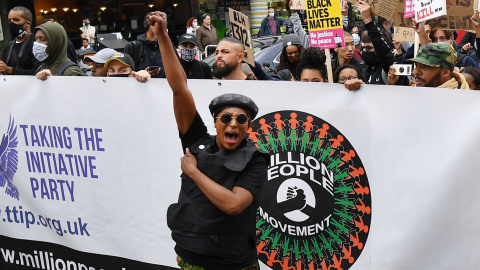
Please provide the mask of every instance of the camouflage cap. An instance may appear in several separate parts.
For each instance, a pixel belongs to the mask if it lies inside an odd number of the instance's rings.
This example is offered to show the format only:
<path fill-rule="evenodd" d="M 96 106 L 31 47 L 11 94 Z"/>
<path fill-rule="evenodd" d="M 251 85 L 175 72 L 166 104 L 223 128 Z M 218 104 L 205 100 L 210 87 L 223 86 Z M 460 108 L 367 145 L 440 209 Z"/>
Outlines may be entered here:
<path fill-rule="evenodd" d="M 407 62 L 414 62 L 423 64 L 428 66 L 437 67 L 443 67 L 453 71 L 457 58 L 457 54 L 452 47 L 445 44 L 439 43 L 430 43 L 422 46 L 419 50 L 416 57 L 412 59 L 407 60 Z"/>

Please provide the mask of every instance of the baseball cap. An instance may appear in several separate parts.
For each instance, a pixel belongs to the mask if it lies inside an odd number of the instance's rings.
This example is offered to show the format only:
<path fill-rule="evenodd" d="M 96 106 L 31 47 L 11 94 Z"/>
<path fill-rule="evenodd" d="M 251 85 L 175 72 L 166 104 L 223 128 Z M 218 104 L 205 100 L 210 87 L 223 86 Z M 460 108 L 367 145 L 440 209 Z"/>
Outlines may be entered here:
<path fill-rule="evenodd" d="M 416 57 L 411 59 L 407 60 L 407 62 L 411 62 L 420 63 L 428 66 L 435 67 L 443 67 L 453 71 L 457 58 L 457 54 L 451 46 L 445 44 L 437 43 L 430 43 L 420 47 Z"/>
<path fill-rule="evenodd" d="M 182 44 L 187 42 L 190 43 L 195 44 L 193 45 L 198 46 L 197 40 L 195 36 L 188 34 L 184 34 L 180 37 L 179 41 L 179 44 Z"/>
<path fill-rule="evenodd" d="M 224 94 L 217 97 L 212 100 L 209 106 L 209 109 L 212 115 L 215 116 L 219 113 L 225 108 L 236 107 L 243 109 L 249 113 L 252 119 L 254 119 L 258 112 L 258 108 L 251 98 L 240 94 L 228 93 L 229 94 Z"/>
<path fill-rule="evenodd" d="M 294 34 L 285 35 L 285 36 L 283 40 L 283 47 L 285 47 L 293 45 L 302 45 L 302 44 L 298 35 Z"/>
<path fill-rule="evenodd" d="M 128 54 L 124 53 L 116 52 L 111 58 L 107 60 L 104 66 L 107 67 L 108 67 L 111 62 L 114 61 L 118 61 L 126 65 L 131 67 L 133 70 L 135 69 L 133 60 Z"/>
<path fill-rule="evenodd" d="M 85 58 L 85 61 L 88 62 L 92 61 L 97 63 L 101 63 L 103 64 L 115 54 L 117 52 L 113 49 L 109 48 L 104 48 L 96 53 L 95 55 L 91 56 Z"/>

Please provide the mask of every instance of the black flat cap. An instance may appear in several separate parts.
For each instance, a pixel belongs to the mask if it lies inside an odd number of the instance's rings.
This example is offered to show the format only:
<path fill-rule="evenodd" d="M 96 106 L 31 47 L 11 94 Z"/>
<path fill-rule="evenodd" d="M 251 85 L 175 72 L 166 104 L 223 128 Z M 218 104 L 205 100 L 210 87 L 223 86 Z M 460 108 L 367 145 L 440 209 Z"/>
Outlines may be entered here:
<path fill-rule="evenodd" d="M 237 107 L 243 109 L 250 114 L 252 121 L 256 116 L 258 112 L 258 108 L 252 99 L 246 96 L 239 94 L 231 93 L 227 93 L 229 94 L 224 94 L 217 97 L 212 100 L 209 107 L 211 113 L 214 117 L 225 108 L 233 107 Z"/>

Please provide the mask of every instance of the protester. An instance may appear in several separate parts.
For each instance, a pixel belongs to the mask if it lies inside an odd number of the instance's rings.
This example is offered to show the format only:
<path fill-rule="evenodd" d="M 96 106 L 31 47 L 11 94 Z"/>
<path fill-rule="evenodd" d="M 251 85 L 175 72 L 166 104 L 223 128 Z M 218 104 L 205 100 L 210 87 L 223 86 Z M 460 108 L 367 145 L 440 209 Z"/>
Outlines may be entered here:
<path fill-rule="evenodd" d="M 333 75 L 333 82 L 336 83 L 344 84 L 348 81 L 354 80 L 358 80 L 357 79 L 361 81 L 361 84 L 363 84 L 363 78 L 361 70 L 359 68 L 352 65 L 347 64 L 339 67 L 334 70 Z"/>
<path fill-rule="evenodd" d="M 356 59 L 361 61 L 362 60 L 360 52 L 362 48 L 362 46 L 360 40 L 361 40 L 360 35 L 361 31 L 362 31 L 356 23 L 349 23 L 347 27 L 347 31 L 350 32 L 354 40 L 355 49 L 354 50 L 354 56 Z"/>
<path fill-rule="evenodd" d="M 108 69 L 107 77 L 135 77 L 139 82 L 144 83 L 151 77 L 150 73 L 146 70 L 142 70 L 137 72 L 134 71 L 135 68 L 133 59 L 127 54 L 118 52 L 105 62 L 104 67 Z"/>
<path fill-rule="evenodd" d="M 413 75 L 415 79 L 416 86 L 427 87 L 452 88 L 455 89 L 469 89 L 469 86 L 462 74 L 453 71 L 457 58 L 457 54 L 452 47 L 441 43 L 431 43 L 421 47 L 418 52 L 416 57 L 408 61 L 411 62 L 416 62 L 416 67 Z"/>
<path fill-rule="evenodd" d="M 251 66 L 247 63 L 242 63 L 241 68 L 242 72 L 248 77 L 253 80 L 258 80 L 254 73 L 250 67 Z"/>
<path fill-rule="evenodd" d="M 0 74 L 7 75 L 34 75 L 36 70 L 40 65 L 41 63 L 33 56 L 32 49 L 34 41 L 34 37 L 31 32 L 32 14 L 30 10 L 22 6 L 18 6 L 11 9 L 8 14 L 9 28 L 11 34 L 14 39 L 7 44 L 4 49 L 2 56 L 4 61 L 0 60 Z"/>
<path fill-rule="evenodd" d="M 362 53 L 362 58 L 366 66 L 363 70 L 363 76 L 367 84 L 387 84 L 387 74 L 391 65 L 394 63 L 395 59 L 390 47 L 385 38 L 373 21 L 371 17 L 371 6 L 367 3 L 361 0 L 358 0 L 356 6 L 359 11 L 360 11 L 368 33 L 368 35 L 363 35 L 362 40 L 364 47 Z"/>
<path fill-rule="evenodd" d="M 297 67 L 297 75 L 296 79 L 305 82 L 327 82 L 328 78 L 327 71 L 325 63 L 326 58 L 323 50 L 318 47 L 311 47 L 304 50 L 300 55 L 299 59 L 299 63 Z"/>
<path fill-rule="evenodd" d="M 125 46 L 124 51 L 127 54 L 134 60 L 135 66 L 135 71 L 145 70 L 149 72 L 152 78 L 165 78 L 162 56 L 158 49 L 158 45 L 156 36 L 151 29 L 147 21 L 149 14 L 148 12 L 144 18 L 143 24 L 145 29 L 147 29 L 147 32 L 142 34 L 138 35 L 136 40 L 130 42 Z"/>
<path fill-rule="evenodd" d="M 187 22 L 186 29 L 187 27 L 186 33 L 191 35 L 196 36 L 196 32 L 199 27 L 197 18 L 193 17 L 191 17 Z"/>
<path fill-rule="evenodd" d="M 286 30 L 287 21 L 284 19 L 276 16 L 275 14 L 275 10 L 271 7 L 269 7 L 267 17 L 263 19 L 260 28 L 258 35 L 259 36 L 280 35 L 282 30 L 285 32 Z"/>
<path fill-rule="evenodd" d="M 302 25 L 302 21 L 299 15 L 299 12 L 292 10 L 292 14 L 290 16 L 287 21 L 288 30 L 288 34 L 296 34 L 299 38 L 301 41 L 303 47 L 306 48 L 310 47 L 309 37 Z"/>
<path fill-rule="evenodd" d="M 290 34 L 285 36 L 283 40 L 283 48 L 280 57 L 280 62 L 276 69 L 277 76 L 282 80 L 291 80 L 291 81 L 295 80 L 295 74 L 297 74 L 296 70 L 299 62 L 299 55 L 304 49 L 298 36 L 294 34 Z"/>
<path fill-rule="evenodd" d="M 80 49 L 81 50 L 93 50 L 92 46 L 91 48 L 88 42 L 88 39 L 84 38 L 82 40 L 82 45 Z"/>
<path fill-rule="evenodd" d="M 90 20 L 88 18 L 84 18 L 83 20 L 82 27 L 79 28 L 81 32 L 80 36 L 82 37 L 80 38 L 85 38 L 87 39 L 89 44 L 91 47 L 95 47 L 96 32 L 96 28 L 90 24 Z"/>
<path fill-rule="evenodd" d="M 480 71 L 478 68 L 472 67 L 465 67 L 461 72 L 461 73 L 465 78 L 465 79 L 468 84 L 470 90 L 480 90 Z"/>
<path fill-rule="evenodd" d="M 353 36 L 349 32 L 345 31 L 344 32 L 344 47 L 338 47 L 333 50 L 337 53 L 336 57 L 332 59 L 332 68 L 333 70 L 337 68 L 338 67 L 348 64 L 352 65 L 360 69 L 362 69 L 365 64 L 363 61 L 360 61 L 355 58 L 354 55 L 355 48 Z"/>
<path fill-rule="evenodd" d="M 250 80 L 250 77 L 248 77 L 242 72 L 241 67 L 243 61 L 245 57 L 245 51 L 243 43 L 235 39 L 230 37 L 226 37 L 220 41 L 216 49 L 215 54 L 215 66 L 213 72 L 213 77 L 220 79 L 227 80 Z"/>
<path fill-rule="evenodd" d="M 183 34 L 179 40 L 179 44 L 178 48 L 180 51 L 180 62 L 186 74 L 188 79 L 213 79 L 212 71 L 207 63 L 195 59 L 198 51 L 197 42 L 196 37 L 192 35 L 188 34 Z"/>
<path fill-rule="evenodd" d="M 69 38 L 67 38 L 67 58 L 74 62 L 78 62 L 77 56 L 74 44 L 73 44 Z M 56 21 L 54 19 L 50 18 L 45 18 L 42 20 L 42 24 L 44 23 L 51 22 L 56 23 Z"/>
<path fill-rule="evenodd" d="M 202 16 L 203 23 L 202 26 L 197 29 L 196 36 L 198 42 L 198 46 L 204 57 L 205 55 L 205 48 L 209 45 L 216 45 L 219 43 L 216 29 L 211 23 L 211 19 L 210 14 L 206 13 L 205 12 Z"/>
<path fill-rule="evenodd" d="M 35 36 L 35 41 L 33 47 L 33 54 L 36 59 L 42 63 L 37 70 L 36 75 L 37 79 L 46 80 L 48 76 L 85 76 L 84 72 L 79 68 L 77 64 L 71 61 L 67 57 L 67 35 L 64 29 L 60 24 L 54 23 L 46 23 L 36 27 L 34 32 Z"/>
<path fill-rule="evenodd" d="M 85 62 L 93 62 L 92 69 L 92 76 L 101 77 L 106 77 L 108 72 L 108 70 L 106 66 L 105 68 L 105 64 L 116 52 L 116 51 L 110 48 L 105 48 L 97 52 L 94 56 L 90 56 L 85 58 Z"/>
<path fill-rule="evenodd" d="M 186 76 L 174 52 L 171 48 L 166 26 L 166 14 L 162 12 L 155 12 L 148 19 L 158 37 L 160 49 L 169 64 L 165 66 L 167 79 L 173 93 L 174 112 L 184 153 L 181 159 L 182 185 L 178 203 L 171 204 L 167 212 L 167 221 L 172 233 L 172 237 L 176 244 L 177 262 L 181 269 L 259 269 L 255 236 L 255 215 L 262 184 L 267 181 L 267 166 L 269 162 L 268 154 L 263 152 L 244 138 L 259 109 L 250 98 L 237 94 L 224 94 L 212 100 L 209 107 L 215 122 L 216 136 L 210 136 L 204 123 L 197 111 L 193 97 L 188 88 Z M 235 47 L 235 43 L 223 40 L 218 44 L 224 51 L 228 46 Z M 236 163 L 233 167 L 229 163 Z"/>

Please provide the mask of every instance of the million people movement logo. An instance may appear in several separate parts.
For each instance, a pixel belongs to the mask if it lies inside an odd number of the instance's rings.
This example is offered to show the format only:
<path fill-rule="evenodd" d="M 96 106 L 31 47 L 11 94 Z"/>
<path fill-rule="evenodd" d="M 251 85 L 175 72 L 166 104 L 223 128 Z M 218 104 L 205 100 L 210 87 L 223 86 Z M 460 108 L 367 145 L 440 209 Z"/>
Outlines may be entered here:
<path fill-rule="evenodd" d="M 371 197 L 369 185 L 365 170 L 358 154 L 346 138 L 332 125 L 313 115 L 298 111 L 278 111 L 257 118 L 252 124 L 252 128 L 248 130 L 248 138 L 259 148 L 271 154 L 268 172 L 268 182 L 264 185 L 259 203 L 256 222 L 257 250 L 261 261 L 273 269 L 277 270 L 296 269 L 348 269 L 353 265 L 360 255 L 366 243 L 370 227 L 371 217 Z"/>

